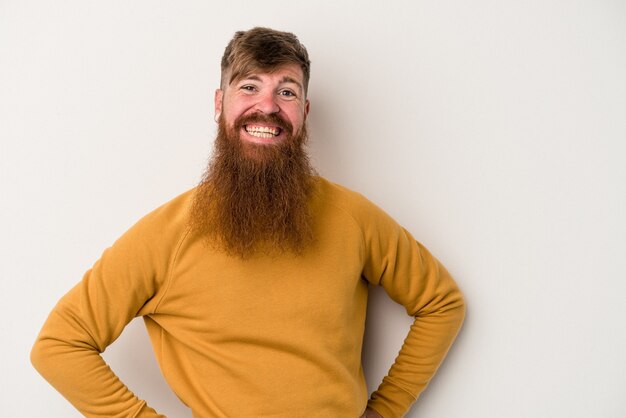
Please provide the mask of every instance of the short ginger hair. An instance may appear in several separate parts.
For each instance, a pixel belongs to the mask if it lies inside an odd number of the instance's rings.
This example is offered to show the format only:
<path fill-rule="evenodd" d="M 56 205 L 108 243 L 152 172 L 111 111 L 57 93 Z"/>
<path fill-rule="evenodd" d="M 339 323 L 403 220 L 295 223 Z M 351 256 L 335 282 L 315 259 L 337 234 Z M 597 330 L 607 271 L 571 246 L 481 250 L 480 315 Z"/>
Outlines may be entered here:
<path fill-rule="evenodd" d="M 256 27 L 247 31 L 237 31 L 225 49 L 221 62 L 221 88 L 224 89 L 227 85 L 248 75 L 257 70 L 271 72 L 284 65 L 291 64 L 297 64 L 302 69 L 305 95 L 308 89 L 308 84 L 310 76 L 310 62 L 306 48 L 302 45 L 293 33 L 279 31 L 262 27 Z"/>

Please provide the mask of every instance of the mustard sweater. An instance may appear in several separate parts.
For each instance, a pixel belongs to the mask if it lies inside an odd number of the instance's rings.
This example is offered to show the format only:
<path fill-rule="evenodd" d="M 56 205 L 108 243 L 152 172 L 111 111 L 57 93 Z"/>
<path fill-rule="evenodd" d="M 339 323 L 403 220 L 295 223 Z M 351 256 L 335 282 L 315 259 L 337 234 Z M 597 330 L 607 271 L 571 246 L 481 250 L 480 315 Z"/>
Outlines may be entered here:
<path fill-rule="evenodd" d="M 34 346 L 30 357 L 37 370 L 81 412 L 88 417 L 162 417 L 129 390 L 99 356 L 135 316 L 143 316 L 161 371 L 174 392 L 193 411 L 194 417 L 270 417 L 274 418 L 315 417 L 359 417 L 368 404 L 386 418 L 402 417 L 432 377 L 456 335 L 465 313 L 461 294 L 445 268 L 390 217 L 360 195 L 318 177 L 311 203 L 315 221 L 315 242 L 303 255 L 258 256 L 243 260 L 210 250 L 201 237 L 188 228 L 188 212 L 194 191 L 188 191 L 144 217 L 109 248 L 82 279 L 53 309 Z M 381 286 L 416 319 L 401 350 L 387 376 L 369 400 L 360 359 L 369 284 Z"/>

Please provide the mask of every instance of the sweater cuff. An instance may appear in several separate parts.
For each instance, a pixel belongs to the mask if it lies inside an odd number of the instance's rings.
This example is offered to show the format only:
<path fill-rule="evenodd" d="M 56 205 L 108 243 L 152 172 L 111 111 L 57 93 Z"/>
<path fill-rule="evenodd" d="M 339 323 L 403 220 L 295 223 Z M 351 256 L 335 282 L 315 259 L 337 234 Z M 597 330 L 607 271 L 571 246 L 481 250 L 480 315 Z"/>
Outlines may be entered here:
<path fill-rule="evenodd" d="M 375 392 L 373 392 L 369 401 L 368 402 L 368 407 L 372 408 L 385 418 L 402 418 L 416 399 L 412 394 L 385 379 L 384 380 Z"/>

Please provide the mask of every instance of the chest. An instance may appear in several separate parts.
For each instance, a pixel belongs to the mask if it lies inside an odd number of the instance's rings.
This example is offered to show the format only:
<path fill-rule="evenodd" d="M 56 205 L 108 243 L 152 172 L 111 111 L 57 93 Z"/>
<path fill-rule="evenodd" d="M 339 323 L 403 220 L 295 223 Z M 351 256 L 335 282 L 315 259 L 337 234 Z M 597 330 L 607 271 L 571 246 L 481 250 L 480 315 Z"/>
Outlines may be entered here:
<path fill-rule="evenodd" d="M 257 333 L 288 332 L 296 334 L 306 329 L 310 332 L 339 332 L 354 323 L 356 317 L 363 317 L 367 299 L 367 285 L 361 276 L 362 267 L 361 252 L 358 240 L 354 240 L 350 234 L 327 234 L 318 239 L 313 249 L 300 256 L 290 255 L 269 257 L 259 257 L 243 260 L 210 250 L 203 242 L 191 242 L 188 247 L 182 249 L 171 272 L 168 289 L 159 309 L 163 321 L 175 320 L 178 330 L 192 334 L 238 337 Z"/>

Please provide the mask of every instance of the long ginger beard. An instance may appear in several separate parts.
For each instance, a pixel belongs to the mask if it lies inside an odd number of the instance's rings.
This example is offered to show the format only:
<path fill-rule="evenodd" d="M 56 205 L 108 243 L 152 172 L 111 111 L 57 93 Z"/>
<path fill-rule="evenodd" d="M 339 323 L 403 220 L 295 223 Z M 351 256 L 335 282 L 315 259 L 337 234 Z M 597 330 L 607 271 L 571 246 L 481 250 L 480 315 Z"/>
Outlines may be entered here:
<path fill-rule="evenodd" d="M 289 251 L 299 255 L 312 241 L 312 222 L 309 205 L 309 199 L 312 189 L 312 177 L 314 173 L 304 148 L 307 138 L 305 124 L 295 136 L 289 122 L 275 115 L 254 114 L 237 118 L 232 129 L 228 127 L 221 116 L 213 156 L 197 190 L 191 213 L 191 225 L 205 236 L 213 247 L 223 250 L 228 254 L 245 258 L 259 252 L 269 254 Z M 253 122 L 267 123 L 278 126 L 289 134 L 279 144 L 256 144 L 239 139 L 242 126 Z"/>

